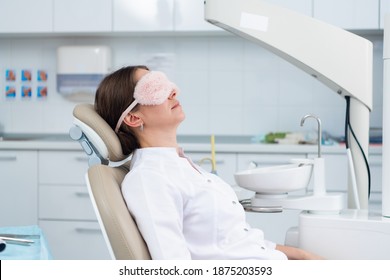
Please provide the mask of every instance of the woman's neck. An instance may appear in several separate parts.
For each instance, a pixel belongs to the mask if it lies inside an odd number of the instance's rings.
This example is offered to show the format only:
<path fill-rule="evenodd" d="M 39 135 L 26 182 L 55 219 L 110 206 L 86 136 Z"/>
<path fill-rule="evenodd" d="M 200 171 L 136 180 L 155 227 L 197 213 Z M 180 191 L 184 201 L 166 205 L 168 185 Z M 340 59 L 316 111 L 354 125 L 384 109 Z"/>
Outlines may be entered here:
<path fill-rule="evenodd" d="M 178 147 L 177 140 L 176 130 L 172 132 L 173 131 L 165 131 L 161 130 L 152 132 L 145 129 L 144 131 L 140 132 L 138 136 L 140 143 L 141 148 L 154 147 Z"/>

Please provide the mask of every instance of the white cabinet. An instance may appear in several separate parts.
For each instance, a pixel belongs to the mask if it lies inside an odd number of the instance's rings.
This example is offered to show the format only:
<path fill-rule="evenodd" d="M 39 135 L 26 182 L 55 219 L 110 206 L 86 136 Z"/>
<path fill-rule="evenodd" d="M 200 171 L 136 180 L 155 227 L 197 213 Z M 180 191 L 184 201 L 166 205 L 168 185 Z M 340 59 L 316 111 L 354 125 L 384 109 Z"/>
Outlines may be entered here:
<path fill-rule="evenodd" d="M 380 0 L 380 29 L 383 29 L 384 27 L 384 19 L 386 14 L 390 14 L 390 0 Z"/>
<path fill-rule="evenodd" d="M 113 0 L 113 31 L 126 32 L 160 31 L 173 31 L 173 0 L 141 0 L 143 1 L 135 0 Z"/>
<path fill-rule="evenodd" d="M 50 249 L 54 259 L 67 259 L 71 260 L 78 259 L 92 260 L 101 259 L 110 259 L 98 222 L 90 221 L 47 221 L 45 220 L 40 222 L 39 226 L 40 226 L 45 234 Z"/>
<path fill-rule="evenodd" d="M 313 9 L 314 7 L 313 17 L 328 23 L 342 28 L 351 30 L 378 29 L 379 27 L 379 0 L 314 0 Z"/>
<path fill-rule="evenodd" d="M 52 22 L 53 18 L 52 9 L 53 7 L 52 0 L 36 0 L 32 1 L 24 0 L 0 0 L 0 33 L 29 33 L 52 32 Z"/>
<path fill-rule="evenodd" d="M 54 7 L 53 28 L 54 32 L 111 32 L 112 28 L 112 0 L 54 0 Z"/>
<path fill-rule="evenodd" d="M 91 204 L 89 195 L 86 187 L 82 186 L 52 185 L 41 185 L 39 192 L 39 218 L 42 219 L 80 220 L 96 220 L 96 216 L 93 208 Z"/>
<path fill-rule="evenodd" d="M 33 151 L 0 151 L 0 176 L 1 180 L 0 185 L 0 226 L 21 226 L 38 224 L 38 205 L 37 152 Z"/>
<path fill-rule="evenodd" d="M 289 9 L 308 16 L 312 16 L 312 9 L 313 11 L 312 4 L 312 0 L 293 0 L 295 1 L 287 0 L 265 0 L 268 2 L 272 4 L 279 5 Z"/>
<path fill-rule="evenodd" d="M 69 0 L 0 0 L 0 33 L 57 33 L 66 32 L 70 33 L 105 32 L 143 32 L 186 31 L 190 32 L 197 31 L 223 31 L 220 28 L 208 23 L 204 19 L 204 1 L 197 0 Z M 313 17 L 345 29 L 358 30 L 383 28 L 383 19 L 385 14 L 390 12 L 390 0 L 297 0 L 293 1 L 287 0 L 265 0 L 270 3 L 282 6 L 302 14 Z"/>
<path fill-rule="evenodd" d="M 211 24 L 204 20 L 204 1 L 184 0 L 175 0 L 174 5 L 174 30 L 177 31 L 222 31 L 222 29 L 216 26 Z"/>
<path fill-rule="evenodd" d="M 78 151 L 39 151 L 39 224 L 42 228 L 47 238 L 49 246 L 52 252 L 54 259 L 109 259 L 110 257 L 105 242 L 95 215 L 85 182 L 85 177 L 88 167 L 88 159 L 84 152 Z"/>

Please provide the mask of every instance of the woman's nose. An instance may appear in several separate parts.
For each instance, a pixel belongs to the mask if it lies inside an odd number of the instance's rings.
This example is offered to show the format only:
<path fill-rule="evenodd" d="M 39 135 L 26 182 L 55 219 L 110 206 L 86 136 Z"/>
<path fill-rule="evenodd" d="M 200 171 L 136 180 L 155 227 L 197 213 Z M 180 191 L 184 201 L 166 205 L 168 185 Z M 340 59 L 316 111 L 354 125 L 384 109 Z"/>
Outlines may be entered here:
<path fill-rule="evenodd" d="M 173 90 L 169 96 L 168 98 L 170 99 L 174 99 L 177 95 L 177 94 L 176 90 Z"/>

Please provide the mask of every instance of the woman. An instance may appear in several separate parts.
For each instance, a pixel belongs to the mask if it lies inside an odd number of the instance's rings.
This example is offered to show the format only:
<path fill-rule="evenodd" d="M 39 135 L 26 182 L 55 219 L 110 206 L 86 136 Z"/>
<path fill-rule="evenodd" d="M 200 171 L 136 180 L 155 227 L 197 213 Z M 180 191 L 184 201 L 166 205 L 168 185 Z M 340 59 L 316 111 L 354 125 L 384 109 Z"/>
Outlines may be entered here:
<path fill-rule="evenodd" d="M 95 109 L 116 132 L 120 140 L 124 153 L 133 155 L 129 172 L 122 183 L 122 192 L 130 212 L 134 218 L 153 259 L 318 259 L 319 257 L 300 249 L 276 244 L 265 239 L 261 230 L 252 228 L 245 222 L 245 213 L 232 188 L 217 176 L 205 171 L 188 159 L 178 145 L 176 131 L 181 122 L 186 118 L 177 97 L 179 89 L 160 72 L 150 71 L 144 66 L 134 66 L 120 69 L 106 77 L 97 89 L 95 101 Z"/>

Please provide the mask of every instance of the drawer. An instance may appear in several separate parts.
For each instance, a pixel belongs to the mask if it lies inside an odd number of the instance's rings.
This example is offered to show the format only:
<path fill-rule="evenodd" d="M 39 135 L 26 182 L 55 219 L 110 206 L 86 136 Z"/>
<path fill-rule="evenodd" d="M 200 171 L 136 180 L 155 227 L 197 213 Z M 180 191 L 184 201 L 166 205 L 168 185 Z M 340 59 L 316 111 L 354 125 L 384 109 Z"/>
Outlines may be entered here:
<path fill-rule="evenodd" d="M 84 152 L 76 151 L 40 151 L 39 154 L 39 184 L 44 184 L 85 185 L 85 179 L 84 177 L 88 169 L 88 157 Z"/>
<path fill-rule="evenodd" d="M 99 259 L 110 259 L 110 257 L 105 241 L 99 226 L 98 222 L 77 222 L 55 221 L 40 221 L 39 224 L 43 231 L 47 240 L 49 248 L 52 254 L 54 259 L 67 260 L 65 259 L 74 260 L 79 260 L 88 259 L 92 260 Z"/>
<path fill-rule="evenodd" d="M 40 186 L 39 197 L 39 219 L 54 219 L 77 220 L 96 220 L 96 217 L 86 186 L 48 186 Z"/>

